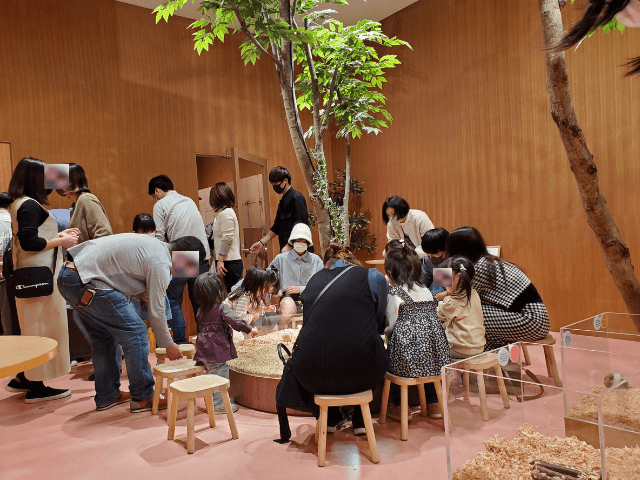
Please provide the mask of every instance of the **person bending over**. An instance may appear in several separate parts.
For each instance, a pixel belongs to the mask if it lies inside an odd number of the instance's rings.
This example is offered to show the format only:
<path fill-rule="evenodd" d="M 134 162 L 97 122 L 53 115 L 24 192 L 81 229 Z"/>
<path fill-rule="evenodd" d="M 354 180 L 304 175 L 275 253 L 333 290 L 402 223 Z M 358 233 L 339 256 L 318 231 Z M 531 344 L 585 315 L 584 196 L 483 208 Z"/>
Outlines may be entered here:
<path fill-rule="evenodd" d="M 148 361 L 149 345 L 147 338 L 147 327 L 127 297 L 147 292 L 149 320 L 159 347 L 165 348 L 169 359 L 174 360 L 182 358 L 179 347 L 171 338 L 165 315 L 164 300 L 167 287 L 171 279 L 172 252 L 198 252 L 200 261 L 204 259 L 205 251 L 201 241 L 193 236 L 181 237 L 170 243 L 164 243 L 155 238 L 132 233 L 125 233 L 91 240 L 70 249 L 75 262 L 67 262 L 61 270 L 58 283 L 61 294 L 78 313 L 92 340 L 96 395 L 95 400 L 97 410 L 104 410 L 129 401 L 131 413 L 151 410 L 154 391 L 154 378 Z M 116 360 L 116 343 L 122 346 L 126 362 L 130 393 L 120 391 L 120 374 Z M 160 408 L 166 408 L 166 400 L 161 400 Z"/>
<path fill-rule="evenodd" d="M 409 204 L 401 197 L 397 196 L 393 196 L 386 199 L 382 208 L 382 217 L 384 222 L 387 226 L 387 240 L 390 241 L 394 239 L 404 240 L 414 249 L 421 260 L 425 254 L 421 247 L 421 242 L 422 238 L 426 232 L 434 228 L 433 224 L 425 212 L 410 208 Z"/>
<path fill-rule="evenodd" d="M 323 268 L 323 262 L 319 256 L 309 252 L 308 248 L 313 245 L 311 232 L 307 224 L 299 223 L 294 226 L 289 239 L 289 243 L 294 248 L 290 251 L 277 255 L 271 263 L 268 268 L 277 271 L 280 278 L 280 283 L 284 294 L 280 304 L 281 319 L 279 324 L 280 328 L 286 328 L 290 318 L 296 311 L 296 302 L 301 300 L 301 295 L 312 276 Z"/>
<path fill-rule="evenodd" d="M 434 228 L 426 232 L 422 237 L 421 245 L 425 255 L 422 259 L 422 271 L 420 281 L 424 284 L 435 294 L 439 293 L 444 291 L 444 287 L 433 287 L 433 268 L 440 268 L 441 264 L 444 260 L 445 245 L 449 232 L 442 228 Z"/>
<path fill-rule="evenodd" d="M 156 237 L 155 236 L 156 226 L 155 222 L 153 218 L 150 214 L 145 213 L 141 213 L 135 216 L 134 218 L 132 229 L 133 233 L 144 234 Z"/>

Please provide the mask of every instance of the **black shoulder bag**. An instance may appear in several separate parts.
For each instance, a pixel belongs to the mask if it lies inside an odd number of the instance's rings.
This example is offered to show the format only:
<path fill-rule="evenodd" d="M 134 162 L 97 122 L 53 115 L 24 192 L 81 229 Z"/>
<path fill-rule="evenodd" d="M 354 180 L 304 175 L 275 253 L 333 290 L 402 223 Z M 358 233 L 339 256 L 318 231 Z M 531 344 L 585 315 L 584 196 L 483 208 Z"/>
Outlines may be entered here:
<path fill-rule="evenodd" d="M 14 270 L 11 275 L 9 280 L 16 298 L 34 298 L 52 295 L 54 288 L 54 277 L 57 259 L 58 246 L 53 249 L 53 264 L 51 268 L 44 266 L 19 268 Z"/>

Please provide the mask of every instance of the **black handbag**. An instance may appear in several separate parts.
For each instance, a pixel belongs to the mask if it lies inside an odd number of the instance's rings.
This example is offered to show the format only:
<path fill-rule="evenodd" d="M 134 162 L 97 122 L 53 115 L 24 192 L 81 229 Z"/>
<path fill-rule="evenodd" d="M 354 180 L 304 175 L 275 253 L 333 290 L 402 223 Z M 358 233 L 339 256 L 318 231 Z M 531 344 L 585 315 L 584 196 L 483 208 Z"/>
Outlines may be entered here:
<path fill-rule="evenodd" d="M 53 251 L 53 264 L 51 268 L 45 266 L 20 268 L 13 271 L 10 278 L 12 289 L 16 298 L 34 298 L 52 295 L 54 288 L 54 275 L 56 266 L 58 246 Z"/>

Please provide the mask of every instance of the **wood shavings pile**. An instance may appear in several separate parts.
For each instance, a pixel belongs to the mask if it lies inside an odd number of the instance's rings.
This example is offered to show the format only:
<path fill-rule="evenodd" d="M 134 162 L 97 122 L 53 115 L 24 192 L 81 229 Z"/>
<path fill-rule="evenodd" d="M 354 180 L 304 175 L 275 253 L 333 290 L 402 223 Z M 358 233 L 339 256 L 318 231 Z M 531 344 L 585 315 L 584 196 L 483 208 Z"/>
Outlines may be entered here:
<path fill-rule="evenodd" d="M 629 389 L 618 389 L 612 390 L 604 395 L 602 399 L 604 423 L 609 426 L 630 428 L 640 432 L 640 388 L 631 388 Z M 588 421 L 598 423 L 597 397 L 594 395 L 585 395 L 570 411 L 568 416 L 575 419 Z M 592 386 L 589 390 L 591 393 L 598 394 L 605 390 L 606 386 Z"/>
<path fill-rule="evenodd" d="M 511 441 L 497 435 L 485 441 L 485 449 L 474 458 L 454 472 L 453 480 L 531 480 L 532 461 L 538 459 L 553 463 L 575 466 L 579 469 L 601 471 L 600 451 L 573 437 L 567 438 L 549 437 L 533 431 L 531 425 L 525 423 L 518 431 L 518 435 Z M 610 480 L 627 480 L 640 478 L 640 448 L 610 448 L 606 449 L 608 471 Z"/>
<path fill-rule="evenodd" d="M 228 362 L 229 366 L 237 371 L 252 374 L 280 378 L 283 372 L 283 365 L 277 353 L 277 344 L 284 343 L 291 352 L 293 349 L 293 345 L 297 338 L 298 330 L 292 329 L 286 329 L 242 341 L 236 343 L 236 347 L 238 358 Z"/>

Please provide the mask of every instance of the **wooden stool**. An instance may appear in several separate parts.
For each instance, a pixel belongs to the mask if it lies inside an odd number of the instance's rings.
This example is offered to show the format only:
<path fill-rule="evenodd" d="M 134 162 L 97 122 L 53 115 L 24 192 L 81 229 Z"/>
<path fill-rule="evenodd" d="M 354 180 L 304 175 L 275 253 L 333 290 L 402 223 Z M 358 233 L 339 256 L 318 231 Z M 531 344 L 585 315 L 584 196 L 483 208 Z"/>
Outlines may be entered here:
<path fill-rule="evenodd" d="M 179 347 L 181 353 L 189 359 L 193 359 L 195 354 L 195 346 L 191 344 L 180 344 Z M 157 364 L 164 364 L 166 360 L 166 348 L 156 348 L 155 352 L 157 360 Z"/>
<path fill-rule="evenodd" d="M 489 418 L 487 407 L 487 402 L 483 371 L 486 369 L 493 369 L 496 376 L 504 407 L 506 409 L 510 408 L 510 404 L 497 354 L 494 353 L 490 354 L 483 354 L 476 358 L 464 362 L 464 367 L 465 371 L 463 373 L 465 389 L 465 398 L 469 400 L 470 386 L 469 370 L 477 372 L 477 380 L 483 420 L 487 421 Z"/>
<path fill-rule="evenodd" d="M 196 345 L 197 337 L 197 335 L 192 335 L 190 336 L 189 337 L 189 343 L 195 345 Z"/>
<path fill-rule="evenodd" d="M 212 395 L 217 392 L 221 393 L 227 417 L 230 427 L 232 438 L 237 439 L 238 433 L 228 392 L 230 381 L 217 375 L 202 375 L 190 378 L 171 383 L 169 389 L 173 399 L 169 416 L 168 440 L 174 439 L 176 421 L 179 401 L 181 397 L 187 399 L 187 454 L 193 454 L 195 447 L 194 424 L 194 411 L 196 398 L 203 397 L 205 402 L 209 419 L 209 424 L 211 428 L 215 427 L 215 416 Z"/>
<path fill-rule="evenodd" d="M 390 386 L 393 383 L 400 386 L 401 392 L 401 440 L 406 441 L 408 437 L 408 415 L 409 411 L 408 398 L 408 387 L 411 385 L 417 385 L 420 399 L 421 415 L 427 417 L 427 410 L 426 397 L 424 387 L 425 383 L 433 383 L 435 388 L 441 411 L 444 415 L 444 407 L 442 395 L 441 377 L 439 376 L 412 378 L 396 376 L 388 372 L 385 375 L 385 381 L 383 390 L 381 407 L 378 421 L 381 425 L 386 422 L 387 407 L 389 398 Z"/>
<path fill-rule="evenodd" d="M 315 395 L 314 399 L 316 404 L 320 407 L 320 415 L 316 426 L 315 441 L 318 446 L 318 466 L 323 467 L 325 463 L 327 431 L 328 407 L 360 405 L 362 412 L 371 454 L 371 459 L 372 463 L 379 463 L 379 458 L 373 425 L 370 412 L 369 405 L 373 398 L 372 390 L 368 390 L 360 393 L 345 395 Z"/>
<path fill-rule="evenodd" d="M 531 365 L 527 344 L 532 345 L 542 345 L 543 347 L 548 376 L 554 379 L 554 382 L 557 387 L 562 387 L 563 384 L 559 376 L 553 346 L 557 342 L 550 332 L 545 338 L 537 341 L 531 341 L 521 342 L 522 346 L 524 361 L 524 365 Z"/>
<path fill-rule="evenodd" d="M 156 379 L 152 410 L 152 414 L 157 415 L 160 397 L 160 393 L 163 389 L 164 378 L 167 378 L 167 409 L 171 409 L 171 391 L 169 387 L 175 378 L 183 376 L 194 376 L 204 372 L 204 366 L 197 366 L 194 360 L 182 359 L 154 366 L 153 372 Z"/>

